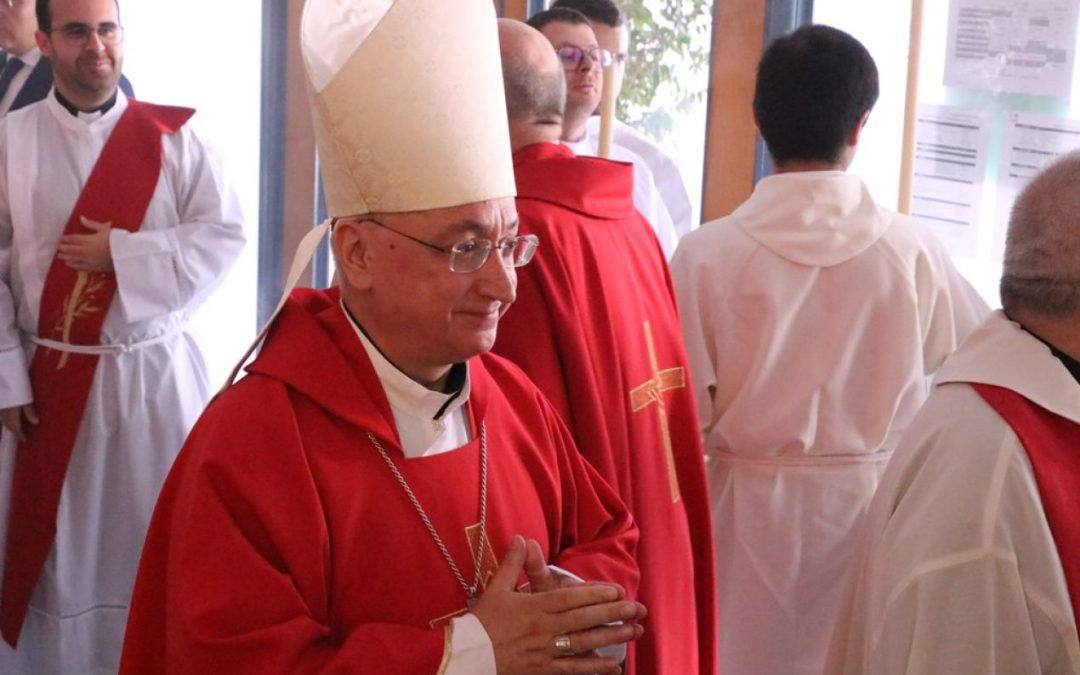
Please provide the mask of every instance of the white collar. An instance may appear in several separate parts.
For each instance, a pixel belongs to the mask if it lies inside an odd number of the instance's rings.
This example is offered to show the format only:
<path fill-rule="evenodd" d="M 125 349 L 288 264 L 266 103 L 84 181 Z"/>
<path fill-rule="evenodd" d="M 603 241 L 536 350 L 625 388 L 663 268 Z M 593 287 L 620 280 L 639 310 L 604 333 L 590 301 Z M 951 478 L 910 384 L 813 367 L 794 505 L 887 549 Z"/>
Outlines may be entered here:
<path fill-rule="evenodd" d="M 454 364 L 451 376 L 463 379 L 461 386 L 455 393 L 448 394 L 428 389 L 411 378 L 394 365 L 368 337 L 347 310 L 342 301 L 340 305 L 369 358 L 390 405 L 404 454 L 408 457 L 426 456 L 458 448 L 469 440 L 468 422 L 464 408 L 472 391 L 467 363 Z"/>
<path fill-rule="evenodd" d="M 1064 365 L 1045 344 L 1012 321 L 999 309 L 990 315 L 965 340 L 940 368 L 935 384 L 939 385 L 954 382 L 979 383 L 1002 387 L 1017 392 L 1048 411 L 1080 424 L 1080 387 Z"/>
<path fill-rule="evenodd" d="M 103 113 L 99 112 L 86 113 L 80 112 L 75 117 L 57 100 L 54 87 L 50 91 L 45 100 L 45 104 L 62 125 L 78 130 L 95 127 L 101 124 L 108 124 L 115 123 L 126 109 L 128 102 L 126 95 L 118 87 L 117 94 L 117 101 L 109 110 Z"/>

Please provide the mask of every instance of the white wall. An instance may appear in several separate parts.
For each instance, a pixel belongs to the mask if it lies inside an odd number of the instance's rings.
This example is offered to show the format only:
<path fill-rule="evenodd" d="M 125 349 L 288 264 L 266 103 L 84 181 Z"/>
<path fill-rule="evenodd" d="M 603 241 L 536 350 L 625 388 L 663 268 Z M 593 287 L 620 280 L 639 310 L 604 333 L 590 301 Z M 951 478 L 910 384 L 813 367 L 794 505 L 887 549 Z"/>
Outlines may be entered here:
<path fill-rule="evenodd" d="M 220 289 L 204 306 L 192 327 L 208 360 L 212 388 L 217 388 L 255 334 L 257 273 L 259 181 L 262 2 L 258 0 L 189 0 L 179 3 L 156 0 L 120 0 L 121 21 L 125 28 L 125 74 L 131 80 L 138 98 L 151 102 L 195 107 L 198 112 L 192 121 L 223 155 L 228 173 L 240 197 L 246 220 L 247 243 L 243 254 Z"/>

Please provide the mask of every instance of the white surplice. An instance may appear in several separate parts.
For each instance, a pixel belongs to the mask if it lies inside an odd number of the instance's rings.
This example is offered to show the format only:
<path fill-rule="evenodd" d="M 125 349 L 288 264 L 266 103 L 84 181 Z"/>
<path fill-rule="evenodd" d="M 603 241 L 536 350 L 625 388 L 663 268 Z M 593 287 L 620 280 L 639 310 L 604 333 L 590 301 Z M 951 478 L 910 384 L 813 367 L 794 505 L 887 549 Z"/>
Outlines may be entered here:
<path fill-rule="evenodd" d="M 721 671 L 749 675 L 821 673 L 857 528 L 896 441 L 927 395 L 929 375 L 990 310 L 952 265 L 943 247 L 913 219 L 879 209 L 858 177 L 835 171 L 776 174 L 760 181 L 750 199 L 728 217 L 704 225 L 683 238 L 671 264 L 708 457 L 717 556 Z"/>
<path fill-rule="evenodd" d="M 993 675 L 1080 675 L 1080 640 L 1065 579 L 1026 451 L 1009 425 L 967 384 L 976 382 L 1013 390 L 1051 412 L 1080 424 L 1080 386 L 1049 348 L 998 311 L 991 315 L 942 366 L 933 392 L 896 451 L 865 519 L 864 538 L 835 634 L 828 672 L 837 675 L 888 675 L 938 673 Z"/>
<path fill-rule="evenodd" d="M 670 259 L 678 245 L 679 237 L 667 208 L 655 183 L 651 172 L 642 157 L 624 148 L 613 143 L 610 160 L 633 164 L 634 172 L 634 192 L 633 196 L 635 207 L 648 221 L 659 241 L 666 259 Z M 577 156 L 598 156 L 598 134 L 589 132 L 587 127 L 586 135 L 576 142 L 564 142 Z"/>
<path fill-rule="evenodd" d="M 136 346 L 131 351 L 101 356 L 74 447 L 59 505 L 56 542 L 34 593 L 17 651 L 0 642 L 0 671 L 6 674 L 105 673 L 116 670 L 142 541 L 160 486 L 188 431 L 209 397 L 203 357 L 183 327 L 193 312 L 222 279 L 244 245 L 240 207 L 217 156 L 187 124 L 176 134 L 165 136 L 162 172 L 140 232 L 112 231 L 110 241 L 118 287 L 101 333 L 101 344 Z M 109 112 L 72 116 L 51 94 L 43 101 L 8 115 L 0 124 L 0 408 L 31 402 L 28 366 L 34 349 L 26 337 L 37 332 L 40 296 L 59 238 L 97 157 L 128 103 L 120 92 Z M 6 432 L 0 445 L 0 545 L 6 539 L 15 439 Z"/>

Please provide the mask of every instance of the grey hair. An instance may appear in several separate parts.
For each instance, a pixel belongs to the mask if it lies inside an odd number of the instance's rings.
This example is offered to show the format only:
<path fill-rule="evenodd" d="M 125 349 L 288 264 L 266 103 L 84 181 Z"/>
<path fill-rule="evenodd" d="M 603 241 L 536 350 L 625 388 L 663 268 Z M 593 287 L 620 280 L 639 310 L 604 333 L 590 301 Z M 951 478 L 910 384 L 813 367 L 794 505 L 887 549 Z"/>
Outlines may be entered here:
<path fill-rule="evenodd" d="M 561 124 L 564 112 L 566 97 L 566 86 L 565 77 L 561 68 L 548 72 L 543 72 L 523 59 L 513 54 L 503 53 L 503 75 L 508 116 L 512 120 L 525 120 L 548 123 Z"/>
<path fill-rule="evenodd" d="M 1080 314 L 1080 151 L 1074 151 L 1060 157 L 1037 174 L 1022 191 L 1013 206 L 1007 231 L 1004 266 L 1000 287 L 1002 305 L 1007 314 L 1026 311 L 1049 317 L 1062 318 Z"/>

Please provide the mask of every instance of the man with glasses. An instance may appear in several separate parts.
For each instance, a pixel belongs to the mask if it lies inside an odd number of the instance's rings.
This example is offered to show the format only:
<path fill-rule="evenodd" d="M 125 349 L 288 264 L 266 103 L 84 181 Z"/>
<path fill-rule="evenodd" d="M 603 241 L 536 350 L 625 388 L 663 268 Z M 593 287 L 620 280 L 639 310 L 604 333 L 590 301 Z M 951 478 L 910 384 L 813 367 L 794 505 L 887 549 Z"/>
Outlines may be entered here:
<path fill-rule="evenodd" d="M 37 22 L 33 0 L 0 0 L 0 81 L 0 116 L 45 98 L 53 84 L 53 67 L 51 61 L 43 56 L 35 41 Z M 130 83 L 121 75 L 119 86 L 128 97 L 133 95 Z"/>
<path fill-rule="evenodd" d="M 39 0 L 36 43 L 54 71 L 54 87 L 49 97 L 0 119 L 0 491 L 0 539 L 3 543 L 0 601 L 0 672 L 17 674 L 116 670 L 139 552 L 156 495 L 174 456 L 209 395 L 204 362 L 184 324 L 224 276 L 242 248 L 244 239 L 238 203 L 224 179 L 219 160 L 186 122 L 195 111 L 130 101 L 117 87 L 123 62 L 123 33 L 115 0 Z"/>
<path fill-rule="evenodd" d="M 616 120 L 612 143 L 633 158 L 636 170 L 646 170 L 650 172 L 678 235 L 683 236 L 696 226 L 692 204 L 678 165 L 659 145 L 629 125 Z M 616 77 L 615 96 L 621 91 L 630 48 L 630 29 L 626 15 L 618 5 L 610 0 L 556 0 L 551 7 L 578 10 L 588 19 L 600 45 L 612 53 L 614 68 L 610 71 Z M 587 121 L 585 142 L 575 150 L 579 155 L 596 154 L 599 140 L 599 115 L 594 113 Z"/>
<path fill-rule="evenodd" d="M 292 292 L 245 377 L 219 395 L 198 422 L 162 492 L 141 562 L 121 673 L 340 672 L 407 674 L 617 673 L 618 657 L 593 652 L 641 636 L 644 607 L 625 598 L 637 590 L 636 529 L 620 500 L 579 455 L 557 414 L 534 384 L 505 360 L 489 355 L 502 315 L 515 298 L 517 269 L 530 262 L 538 241 L 519 231 L 506 117 L 502 108 L 493 4 L 486 2 L 451 3 L 426 0 L 309 0 L 303 16 L 301 49 L 307 69 L 340 288 Z"/>
<path fill-rule="evenodd" d="M 559 60 L 542 35 L 522 22 L 501 20 L 500 31 L 503 71 L 518 194 L 517 207 L 521 232 L 537 235 L 544 245 L 533 264 L 519 272 L 518 297 L 501 324 L 495 350 L 521 366 L 549 397 L 568 425 L 583 456 L 605 477 L 629 506 L 641 532 L 638 557 L 641 570 L 639 598 L 650 609 L 644 637 L 633 646 L 628 672 L 710 675 L 716 672 L 716 609 L 713 578 L 712 537 L 702 449 L 692 391 L 686 379 L 688 367 L 671 285 L 662 251 L 632 200 L 632 166 L 592 157 L 579 157 L 559 142 L 565 85 Z"/>
<path fill-rule="evenodd" d="M 614 58 L 611 52 L 599 45 L 587 18 L 576 10 L 561 8 L 543 11 L 531 17 L 527 24 L 541 32 L 552 44 L 563 66 L 566 80 L 566 101 L 563 119 L 563 141 L 573 149 L 576 154 L 595 156 L 596 148 L 590 146 L 587 136 L 587 122 L 599 106 L 605 67 L 612 64 Z M 649 170 L 635 155 L 613 145 L 611 159 L 634 164 L 634 202 L 654 230 L 667 259 L 673 254 L 678 238 L 674 226 Z"/>

